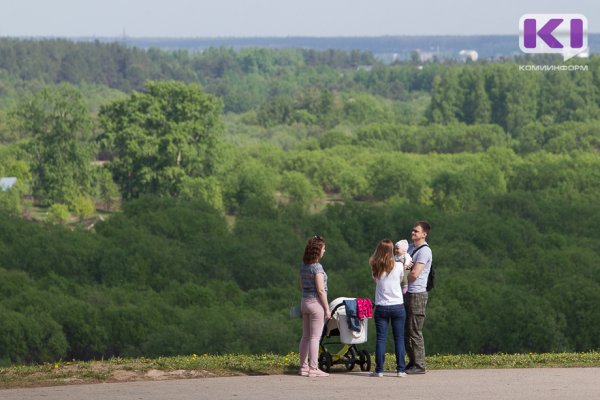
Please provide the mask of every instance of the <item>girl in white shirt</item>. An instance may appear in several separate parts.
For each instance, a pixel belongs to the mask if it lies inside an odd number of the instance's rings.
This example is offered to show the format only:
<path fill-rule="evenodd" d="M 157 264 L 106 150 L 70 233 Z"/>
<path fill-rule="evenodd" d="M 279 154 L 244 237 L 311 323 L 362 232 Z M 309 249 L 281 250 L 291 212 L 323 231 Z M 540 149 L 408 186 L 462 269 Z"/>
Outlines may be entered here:
<path fill-rule="evenodd" d="M 369 260 L 372 272 L 372 276 L 376 284 L 375 293 L 375 311 L 374 316 L 377 339 L 376 343 L 375 372 L 371 375 L 382 378 L 384 369 L 388 326 L 391 322 L 394 339 L 396 360 L 396 377 L 406 377 L 405 369 L 404 326 L 406 316 L 401 285 L 404 274 L 404 265 L 394 260 L 394 243 L 387 238 L 379 242 L 373 254 Z"/>

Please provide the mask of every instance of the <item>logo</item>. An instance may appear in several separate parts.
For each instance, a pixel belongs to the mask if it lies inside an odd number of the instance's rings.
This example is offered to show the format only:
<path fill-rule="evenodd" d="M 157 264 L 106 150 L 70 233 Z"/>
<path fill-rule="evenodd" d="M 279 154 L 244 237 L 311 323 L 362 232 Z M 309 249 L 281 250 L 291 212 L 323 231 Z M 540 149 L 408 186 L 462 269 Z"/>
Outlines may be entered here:
<path fill-rule="evenodd" d="M 588 25 L 586 17 L 581 14 L 524 14 L 519 21 L 519 45 L 522 52 L 529 53 L 553 53 L 562 54 L 565 61 L 577 55 L 586 57 L 588 53 L 588 42 L 587 33 Z"/>

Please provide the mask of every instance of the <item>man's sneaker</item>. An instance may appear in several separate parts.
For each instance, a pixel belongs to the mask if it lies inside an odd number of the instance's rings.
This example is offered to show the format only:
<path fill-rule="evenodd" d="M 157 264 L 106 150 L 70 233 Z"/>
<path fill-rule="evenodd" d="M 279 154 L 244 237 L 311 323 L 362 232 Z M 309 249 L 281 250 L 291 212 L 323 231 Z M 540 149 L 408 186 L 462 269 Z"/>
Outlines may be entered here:
<path fill-rule="evenodd" d="M 384 376 L 382 372 L 373 372 L 369 375 L 372 377 L 382 377 Z"/>
<path fill-rule="evenodd" d="M 397 377 L 401 377 L 402 378 L 407 377 L 407 373 L 405 372 L 397 372 Z"/>
<path fill-rule="evenodd" d="M 426 373 L 425 369 L 413 366 L 413 367 L 410 368 L 406 370 L 406 372 L 408 375 L 419 374 L 424 374 Z"/>

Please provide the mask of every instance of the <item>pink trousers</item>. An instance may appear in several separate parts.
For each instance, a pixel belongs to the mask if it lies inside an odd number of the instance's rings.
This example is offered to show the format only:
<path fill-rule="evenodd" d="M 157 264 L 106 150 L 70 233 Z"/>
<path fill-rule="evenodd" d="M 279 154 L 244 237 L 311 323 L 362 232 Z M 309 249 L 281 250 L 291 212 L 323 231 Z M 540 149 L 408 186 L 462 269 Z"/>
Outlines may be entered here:
<path fill-rule="evenodd" d="M 303 321 L 303 332 L 299 347 L 300 363 L 301 368 L 318 369 L 319 346 L 320 338 L 322 334 L 325 322 L 325 311 L 318 298 L 314 297 L 302 298 L 301 309 Z"/>

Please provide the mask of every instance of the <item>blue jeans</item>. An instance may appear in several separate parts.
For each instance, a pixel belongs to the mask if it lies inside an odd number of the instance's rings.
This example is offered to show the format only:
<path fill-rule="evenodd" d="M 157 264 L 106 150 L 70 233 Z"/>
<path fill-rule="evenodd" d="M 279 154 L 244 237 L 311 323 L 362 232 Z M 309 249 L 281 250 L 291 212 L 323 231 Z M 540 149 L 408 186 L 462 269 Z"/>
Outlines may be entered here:
<path fill-rule="evenodd" d="M 375 372 L 383 372 L 385 360 L 387 335 L 389 322 L 391 321 L 392 331 L 394 338 L 396 362 L 396 372 L 404 372 L 406 368 L 405 363 L 404 329 L 406 314 L 404 304 L 385 306 L 377 305 L 375 309 L 374 318 L 375 322 L 377 339 L 376 344 L 376 354 L 375 359 L 376 365 Z"/>

